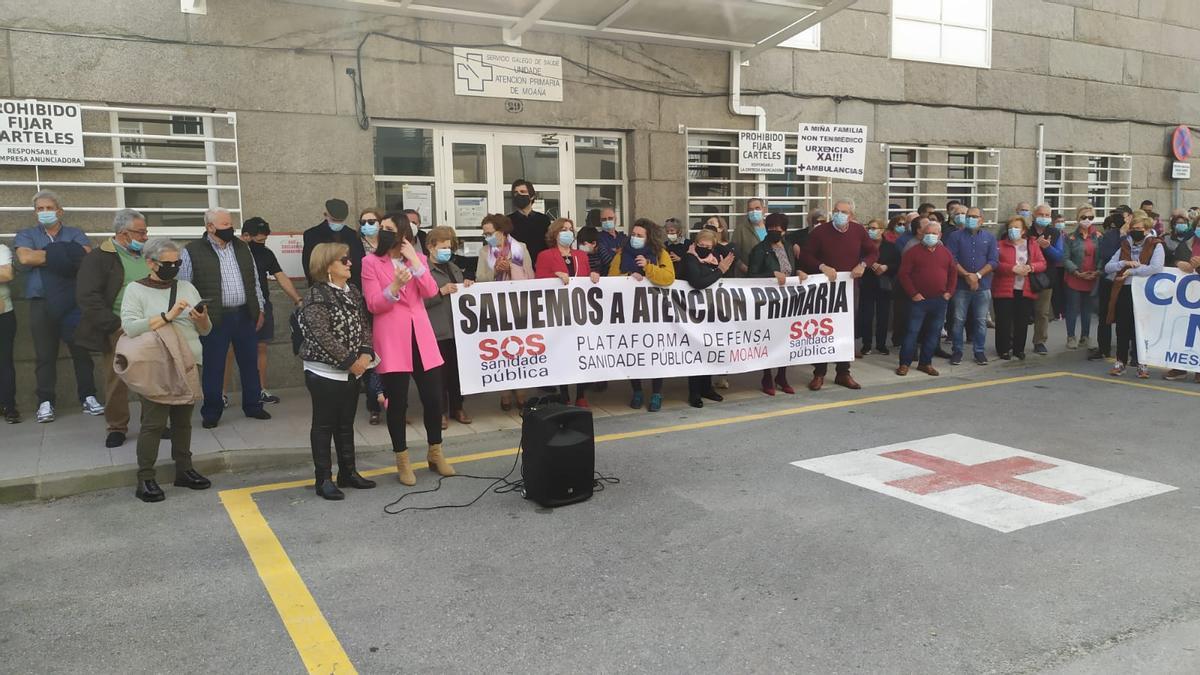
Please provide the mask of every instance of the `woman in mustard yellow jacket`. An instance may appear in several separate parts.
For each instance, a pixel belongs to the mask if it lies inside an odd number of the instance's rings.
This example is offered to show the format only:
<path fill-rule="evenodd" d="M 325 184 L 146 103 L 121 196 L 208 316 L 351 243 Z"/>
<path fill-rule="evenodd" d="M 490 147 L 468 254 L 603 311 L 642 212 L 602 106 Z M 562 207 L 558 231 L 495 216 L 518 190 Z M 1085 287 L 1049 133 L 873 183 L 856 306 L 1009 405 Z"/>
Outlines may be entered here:
<path fill-rule="evenodd" d="M 635 221 L 630 230 L 627 244 L 617 252 L 610 266 L 609 276 L 631 276 L 637 283 L 645 279 L 658 286 L 670 286 L 675 280 L 674 265 L 664 244 L 665 234 L 663 229 L 651 220 L 642 218 Z M 647 410 L 652 413 L 660 410 L 662 401 L 662 377 L 651 380 L 652 392 Z M 632 396 L 629 407 L 637 409 L 642 406 L 644 399 L 641 379 L 631 379 Z"/>

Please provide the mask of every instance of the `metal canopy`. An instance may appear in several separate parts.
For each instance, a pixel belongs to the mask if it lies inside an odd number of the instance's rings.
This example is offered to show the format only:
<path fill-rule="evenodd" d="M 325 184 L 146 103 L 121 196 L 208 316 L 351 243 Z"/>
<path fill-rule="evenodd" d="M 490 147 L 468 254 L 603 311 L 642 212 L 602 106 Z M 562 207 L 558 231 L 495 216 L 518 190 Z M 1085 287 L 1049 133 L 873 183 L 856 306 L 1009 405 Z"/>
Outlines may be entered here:
<path fill-rule="evenodd" d="M 517 47 L 524 32 L 534 30 L 697 48 L 738 51 L 745 61 L 799 34 L 852 4 L 856 0 L 292 0 L 303 3 L 382 12 L 428 19 L 493 26 L 502 29 L 505 42 Z"/>

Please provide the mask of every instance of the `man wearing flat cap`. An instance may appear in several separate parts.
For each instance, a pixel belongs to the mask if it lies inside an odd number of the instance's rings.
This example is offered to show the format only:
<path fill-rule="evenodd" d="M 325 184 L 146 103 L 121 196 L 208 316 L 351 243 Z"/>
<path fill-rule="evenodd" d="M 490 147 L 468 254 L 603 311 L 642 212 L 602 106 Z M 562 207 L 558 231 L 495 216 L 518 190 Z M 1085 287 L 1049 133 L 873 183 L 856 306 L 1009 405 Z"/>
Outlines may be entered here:
<path fill-rule="evenodd" d="M 307 280 L 310 285 L 314 282 L 309 276 L 308 267 L 311 254 L 314 248 L 320 243 L 340 243 L 349 246 L 349 254 L 352 259 L 350 283 L 361 289 L 361 262 L 365 254 L 361 238 L 355 229 L 347 226 L 349 215 L 349 206 L 344 200 L 333 198 L 325 202 L 324 219 L 321 223 L 304 231 L 303 238 L 302 265 Z"/>

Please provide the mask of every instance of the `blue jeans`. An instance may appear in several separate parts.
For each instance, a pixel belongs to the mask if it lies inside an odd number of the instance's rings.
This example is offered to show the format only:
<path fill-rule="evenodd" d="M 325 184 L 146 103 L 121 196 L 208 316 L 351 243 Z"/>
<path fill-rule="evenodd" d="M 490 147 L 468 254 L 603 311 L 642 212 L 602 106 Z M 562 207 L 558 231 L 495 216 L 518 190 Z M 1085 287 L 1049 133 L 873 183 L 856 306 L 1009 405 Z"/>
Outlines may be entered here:
<path fill-rule="evenodd" d="M 921 365 L 930 365 L 940 337 L 940 329 L 945 320 L 948 302 L 940 296 L 933 298 L 927 298 L 919 302 L 912 302 L 909 315 L 909 320 L 900 353 L 899 364 L 906 366 L 910 365 L 916 352 L 918 335 L 923 335 L 919 363 Z"/>
<path fill-rule="evenodd" d="M 257 331 L 248 311 L 243 307 L 225 312 L 208 335 L 200 337 L 202 348 L 202 386 L 204 398 L 200 414 L 204 420 L 219 420 L 224 410 L 222 394 L 226 356 L 232 344 L 241 382 L 241 397 L 243 410 L 247 415 L 262 410 L 261 388 L 257 364 Z"/>
<path fill-rule="evenodd" d="M 969 318 L 972 328 L 971 334 L 974 354 L 984 354 L 987 334 L 987 320 L 991 302 L 991 291 L 982 288 L 975 291 L 968 289 L 958 289 L 953 296 L 953 323 L 951 331 L 953 353 L 963 354 L 965 324 Z"/>
<path fill-rule="evenodd" d="M 1066 287 L 1065 308 L 1066 326 L 1068 337 L 1075 337 L 1077 317 L 1080 322 L 1080 336 L 1086 338 L 1090 336 L 1091 317 L 1096 311 L 1097 297 L 1094 293 L 1086 291 L 1079 291 Z"/>

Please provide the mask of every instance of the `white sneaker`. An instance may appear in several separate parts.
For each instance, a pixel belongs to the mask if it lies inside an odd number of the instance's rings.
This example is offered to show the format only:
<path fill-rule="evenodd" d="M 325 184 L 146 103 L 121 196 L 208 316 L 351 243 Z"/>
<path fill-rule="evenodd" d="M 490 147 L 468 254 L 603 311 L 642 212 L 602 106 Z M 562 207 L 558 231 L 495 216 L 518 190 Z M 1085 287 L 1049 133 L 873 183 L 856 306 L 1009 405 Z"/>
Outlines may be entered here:
<path fill-rule="evenodd" d="M 1078 348 L 1079 343 L 1075 337 L 1072 336 L 1067 338 L 1066 348 L 1070 350 L 1074 350 Z"/>
<path fill-rule="evenodd" d="M 43 401 L 38 407 L 36 415 L 36 421 L 39 423 L 44 423 L 53 422 L 55 419 L 55 411 L 53 405 L 48 401 Z"/>
<path fill-rule="evenodd" d="M 82 412 L 89 415 L 96 416 L 104 415 L 105 411 L 105 407 L 97 401 L 97 399 L 93 396 L 89 396 L 82 402 Z"/>

